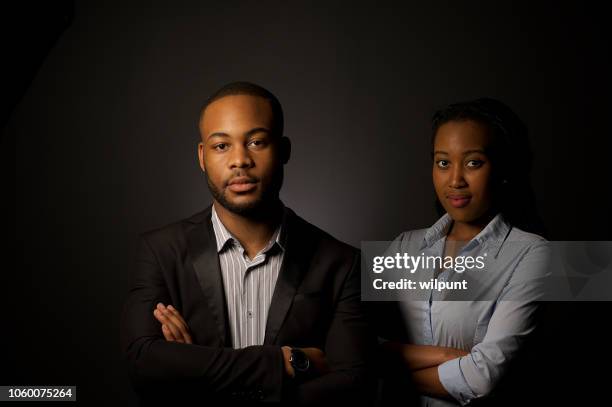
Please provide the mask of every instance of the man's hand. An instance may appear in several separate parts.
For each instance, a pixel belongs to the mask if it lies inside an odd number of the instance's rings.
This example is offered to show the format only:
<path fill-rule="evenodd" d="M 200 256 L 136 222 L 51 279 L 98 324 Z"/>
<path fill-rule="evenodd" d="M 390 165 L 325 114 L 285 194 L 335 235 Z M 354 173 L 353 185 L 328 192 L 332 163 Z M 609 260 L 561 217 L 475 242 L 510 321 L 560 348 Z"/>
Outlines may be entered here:
<path fill-rule="evenodd" d="M 317 348 L 309 347 L 311 348 L 298 348 L 304 352 L 310 361 L 310 367 L 315 375 L 319 376 L 329 372 L 330 370 L 325 358 L 325 353 L 321 350 Z M 291 353 L 291 347 L 287 346 L 283 346 L 282 349 L 285 364 L 285 368 L 287 375 L 291 377 L 295 377 L 295 373 L 294 369 L 291 365 L 290 361 Z"/>
<path fill-rule="evenodd" d="M 189 331 L 189 327 L 178 311 L 171 305 L 165 307 L 163 303 L 158 303 L 156 308 L 153 312 L 154 316 L 162 325 L 162 331 L 166 340 L 169 341 L 174 341 L 182 343 L 192 344 L 192 340 Z"/>

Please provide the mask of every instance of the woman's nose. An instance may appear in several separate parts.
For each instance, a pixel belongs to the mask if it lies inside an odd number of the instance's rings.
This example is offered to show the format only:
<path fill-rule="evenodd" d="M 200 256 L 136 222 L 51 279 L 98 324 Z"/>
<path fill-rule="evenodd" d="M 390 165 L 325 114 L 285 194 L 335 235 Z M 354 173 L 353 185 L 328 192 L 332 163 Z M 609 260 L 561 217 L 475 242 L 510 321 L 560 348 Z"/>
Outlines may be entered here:
<path fill-rule="evenodd" d="M 461 167 L 456 167 L 452 170 L 451 175 L 450 186 L 453 188 L 458 188 L 465 187 L 467 184 L 464 177 L 463 170 Z"/>

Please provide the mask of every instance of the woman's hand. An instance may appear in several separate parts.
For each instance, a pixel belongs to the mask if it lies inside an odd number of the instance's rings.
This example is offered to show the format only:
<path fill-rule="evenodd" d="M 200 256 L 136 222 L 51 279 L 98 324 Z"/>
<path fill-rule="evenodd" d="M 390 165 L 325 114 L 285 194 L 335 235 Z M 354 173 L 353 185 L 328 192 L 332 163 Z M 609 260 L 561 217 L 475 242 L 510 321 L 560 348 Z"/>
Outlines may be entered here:
<path fill-rule="evenodd" d="M 418 370 L 437 366 L 447 361 L 470 354 L 469 352 L 456 348 L 436 346 L 407 344 L 389 341 L 382 344 L 383 349 L 401 358 L 403 362 L 407 365 L 410 370 Z"/>
<path fill-rule="evenodd" d="M 452 399 L 441 383 L 438 374 L 438 366 L 446 361 L 458 358 L 470 353 L 458 348 L 424 345 L 407 344 L 389 341 L 381 345 L 391 355 L 401 359 L 404 364 L 408 367 L 411 373 L 412 382 L 419 393 L 439 398 Z"/>

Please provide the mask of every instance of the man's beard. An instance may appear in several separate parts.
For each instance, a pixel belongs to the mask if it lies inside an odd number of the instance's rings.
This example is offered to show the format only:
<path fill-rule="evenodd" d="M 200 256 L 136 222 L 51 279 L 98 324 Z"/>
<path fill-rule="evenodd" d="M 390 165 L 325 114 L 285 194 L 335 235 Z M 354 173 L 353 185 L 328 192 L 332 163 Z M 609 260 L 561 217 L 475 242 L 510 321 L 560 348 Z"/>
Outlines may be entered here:
<path fill-rule="evenodd" d="M 206 171 L 205 173 L 208 187 L 210 192 L 214 199 L 220 203 L 224 208 L 233 213 L 246 217 L 257 217 L 264 214 L 270 207 L 277 203 L 278 199 L 278 194 L 282 185 L 283 179 L 283 172 L 281 168 L 275 175 L 270 184 L 266 186 L 259 184 L 262 188 L 262 192 L 258 198 L 250 202 L 239 204 L 234 203 L 227 199 L 223 190 L 218 188 L 211 181 Z"/>

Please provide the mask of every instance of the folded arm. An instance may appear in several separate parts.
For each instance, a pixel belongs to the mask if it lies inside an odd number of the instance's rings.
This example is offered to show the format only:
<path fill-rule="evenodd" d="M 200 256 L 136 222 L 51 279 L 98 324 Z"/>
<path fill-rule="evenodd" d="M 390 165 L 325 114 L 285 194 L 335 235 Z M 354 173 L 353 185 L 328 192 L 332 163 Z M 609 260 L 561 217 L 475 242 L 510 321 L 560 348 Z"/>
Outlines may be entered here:
<path fill-rule="evenodd" d="M 381 345 L 384 351 L 389 353 L 395 357 L 399 357 L 407 368 L 414 371 L 437 366 L 445 362 L 468 354 L 468 352 L 457 348 L 427 345 L 408 344 L 392 341 L 386 341 Z"/>
<path fill-rule="evenodd" d="M 172 303 L 158 262 L 152 249 L 144 236 L 141 241 L 137 266 L 132 276 L 131 288 L 123 310 L 121 326 L 121 346 L 128 363 L 129 376 L 137 390 L 154 389 L 161 385 L 180 382 L 193 383 L 203 390 L 220 394 L 246 393 L 256 395 L 266 401 L 280 401 L 285 373 L 283 355 L 280 346 L 253 346 L 237 350 L 229 348 L 205 346 L 174 341 L 166 341 L 160 324 L 153 315 L 153 311 L 159 302 L 167 304 Z"/>
<path fill-rule="evenodd" d="M 375 346 L 375 337 L 368 327 L 362 306 L 360 290 L 360 257 L 356 254 L 351 269 L 346 278 L 334 312 L 324 349 L 329 369 L 328 373 L 304 383 L 297 388 L 297 396 L 299 404 L 308 404 L 323 400 L 329 401 L 336 400 L 345 402 L 352 397 L 357 401 L 364 402 L 364 398 L 372 396 L 370 392 L 373 388 L 367 373 L 367 366 Z"/>
<path fill-rule="evenodd" d="M 536 314 L 543 290 L 543 285 L 550 274 L 550 252 L 546 242 L 542 241 L 534 244 L 527 251 L 518 263 L 509 282 L 504 288 L 496 303 L 495 309 L 488 324 L 486 335 L 481 342 L 473 346 L 469 354 L 443 363 L 437 367 L 438 380 L 451 396 L 463 405 L 475 399 L 489 395 L 506 372 L 509 362 L 514 359 L 522 347 L 524 342 L 536 327 Z"/>
<path fill-rule="evenodd" d="M 545 242 L 536 244 L 524 255 L 498 300 L 488 325 L 485 337 L 468 352 L 459 349 L 433 346 L 405 344 L 394 342 L 386 342 L 382 346 L 385 351 L 395 354 L 410 370 L 412 381 L 420 393 L 434 397 L 455 399 L 463 405 L 474 399 L 489 395 L 505 372 L 509 361 L 515 358 L 524 341 L 535 328 L 535 316 L 538 306 L 537 302 L 542 292 L 542 285 L 549 274 L 550 254 Z"/>

